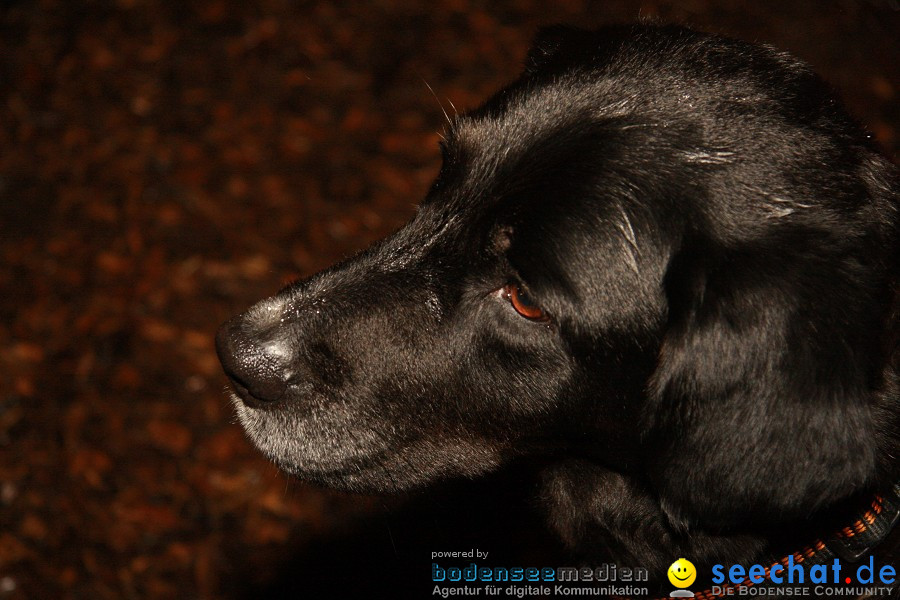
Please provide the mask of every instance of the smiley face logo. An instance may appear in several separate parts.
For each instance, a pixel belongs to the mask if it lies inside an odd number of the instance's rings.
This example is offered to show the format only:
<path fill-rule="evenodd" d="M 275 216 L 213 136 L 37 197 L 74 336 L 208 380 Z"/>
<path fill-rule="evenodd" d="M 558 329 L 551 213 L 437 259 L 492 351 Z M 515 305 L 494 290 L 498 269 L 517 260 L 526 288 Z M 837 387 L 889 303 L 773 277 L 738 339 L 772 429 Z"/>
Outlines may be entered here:
<path fill-rule="evenodd" d="M 695 581 L 697 573 L 695 567 L 691 562 L 684 558 L 680 558 L 671 564 L 667 572 L 668 578 L 672 585 L 678 588 L 687 588 Z"/>

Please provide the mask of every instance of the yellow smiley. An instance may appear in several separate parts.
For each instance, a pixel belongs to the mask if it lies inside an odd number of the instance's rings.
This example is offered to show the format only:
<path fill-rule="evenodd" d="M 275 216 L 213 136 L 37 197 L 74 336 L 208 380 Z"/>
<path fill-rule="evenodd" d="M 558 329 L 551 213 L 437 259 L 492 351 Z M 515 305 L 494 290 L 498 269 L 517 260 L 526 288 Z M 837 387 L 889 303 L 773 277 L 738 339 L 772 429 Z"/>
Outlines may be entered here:
<path fill-rule="evenodd" d="M 668 578 L 672 585 L 678 588 L 687 588 L 695 581 L 697 573 L 695 567 L 691 562 L 684 558 L 678 558 L 669 568 L 667 572 Z"/>

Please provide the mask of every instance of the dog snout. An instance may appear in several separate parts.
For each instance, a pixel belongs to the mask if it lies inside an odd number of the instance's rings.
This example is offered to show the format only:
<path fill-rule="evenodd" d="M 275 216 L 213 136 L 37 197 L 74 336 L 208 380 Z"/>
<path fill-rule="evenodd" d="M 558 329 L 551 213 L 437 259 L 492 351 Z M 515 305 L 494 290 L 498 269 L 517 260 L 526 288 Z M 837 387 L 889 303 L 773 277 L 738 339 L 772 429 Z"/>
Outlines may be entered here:
<path fill-rule="evenodd" d="M 283 328 L 261 326 L 253 317 L 251 313 L 245 313 L 229 320 L 220 327 L 216 336 L 216 344 L 217 352 L 225 372 L 235 385 L 236 390 L 241 399 L 248 403 L 266 403 L 278 401 L 285 395 L 291 379 L 293 358 L 290 341 L 286 335 L 287 331 Z"/>

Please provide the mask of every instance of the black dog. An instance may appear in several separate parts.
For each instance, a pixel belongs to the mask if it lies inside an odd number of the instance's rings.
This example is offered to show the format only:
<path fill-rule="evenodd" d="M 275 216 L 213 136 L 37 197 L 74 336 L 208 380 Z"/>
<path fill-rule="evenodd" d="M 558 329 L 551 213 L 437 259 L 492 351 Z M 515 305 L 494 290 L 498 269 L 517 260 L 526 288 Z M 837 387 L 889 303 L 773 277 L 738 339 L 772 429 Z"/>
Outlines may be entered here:
<path fill-rule="evenodd" d="M 401 230 L 357 256 L 290 287 L 223 325 L 217 337 L 218 353 L 233 384 L 238 415 L 252 441 L 284 470 L 306 480 L 357 491 L 401 491 L 449 476 L 476 476 L 521 456 L 543 456 L 543 493 L 552 526 L 576 550 L 662 573 L 675 558 L 685 555 L 697 564 L 756 562 L 768 552 L 826 535 L 861 502 L 898 481 L 900 430 L 898 327 L 898 170 L 877 152 L 866 133 L 847 116 L 825 84 L 802 63 L 779 51 L 678 28 L 638 25 L 589 32 L 559 27 L 542 32 L 528 58 L 525 73 L 478 109 L 455 120 L 446 135 L 443 168 L 414 219 Z M 879 513 L 893 514 L 893 503 L 882 493 Z"/>

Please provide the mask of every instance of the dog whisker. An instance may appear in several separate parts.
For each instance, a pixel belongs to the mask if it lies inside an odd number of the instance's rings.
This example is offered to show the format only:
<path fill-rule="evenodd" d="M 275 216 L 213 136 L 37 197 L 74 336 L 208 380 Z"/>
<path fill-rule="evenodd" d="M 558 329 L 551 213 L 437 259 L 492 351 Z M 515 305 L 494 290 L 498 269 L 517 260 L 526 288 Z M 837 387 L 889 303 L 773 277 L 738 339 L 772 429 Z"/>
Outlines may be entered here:
<path fill-rule="evenodd" d="M 423 84 L 424 83 L 435 99 L 438 103 L 445 118 L 449 126 L 453 127 L 452 126 L 453 122 L 444 108 L 440 100 L 430 84 L 422 77 Z"/>
<path fill-rule="evenodd" d="M 723 164 L 728 164 L 735 161 L 735 152 L 723 150 L 700 150 L 698 151 L 690 151 L 682 153 L 682 157 L 689 162 L 703 164 L 712 164 L 716 165 Z"/>
<path fill-rule="evenodd" d="M 623 235 L 627 243 L 625 246 L 628 251 L 629 265 L 635 273 L 640 274 L 640 271 L 637 259 L 638 247 L 635 233 L 629 217 L 621 203 L 618 207 L 623 219 L 624 225 L 620 222 L 616 222 L 616 226 Z"/>
<path fill-rule="evenodd" d="M 631 124 L 625 125 L 619 127 L 620 130 L 625 130 L 643 128 L 653 128 L 663 126 L 662 124 L 658 123 L 635 123 Z"/>
<path fill-rule="evenodd" d="M 766 218 L 771 219 L 778 219 L 783 218 L 795 213 L 798 210 L 813 208 L 811 204 L 793 200 L 793 199 L 761 190 L 756 191 L 772 204 L 762 204 L 767 212 Z"/>

